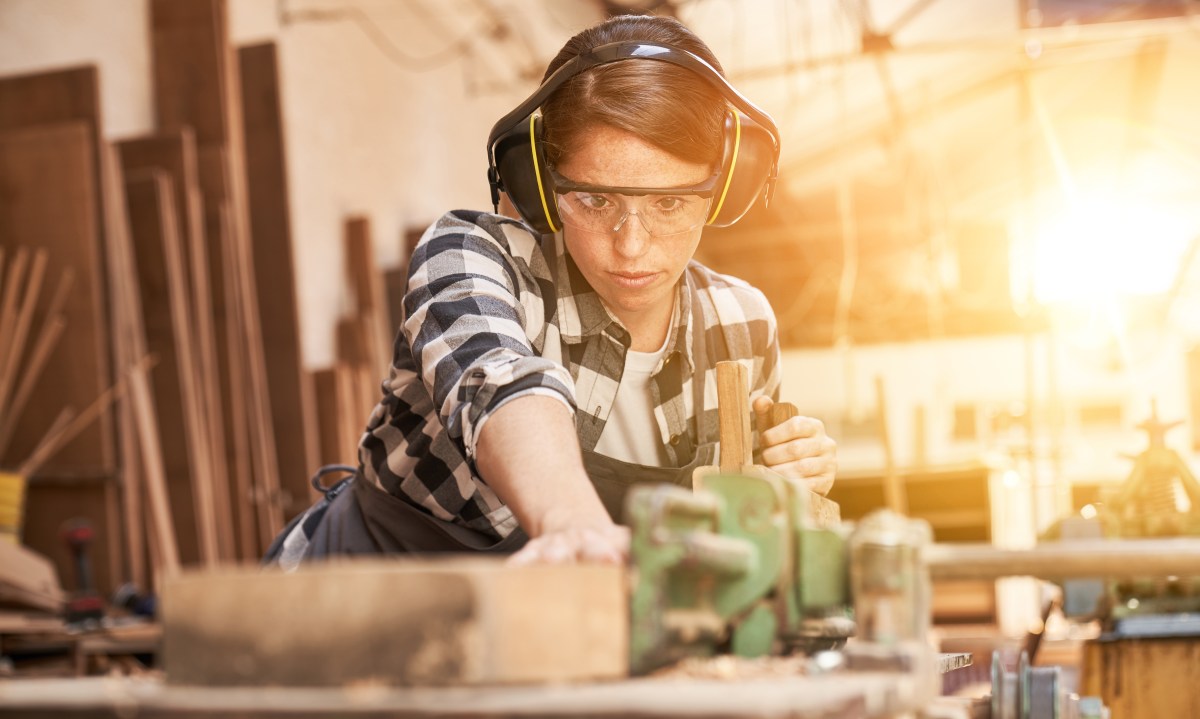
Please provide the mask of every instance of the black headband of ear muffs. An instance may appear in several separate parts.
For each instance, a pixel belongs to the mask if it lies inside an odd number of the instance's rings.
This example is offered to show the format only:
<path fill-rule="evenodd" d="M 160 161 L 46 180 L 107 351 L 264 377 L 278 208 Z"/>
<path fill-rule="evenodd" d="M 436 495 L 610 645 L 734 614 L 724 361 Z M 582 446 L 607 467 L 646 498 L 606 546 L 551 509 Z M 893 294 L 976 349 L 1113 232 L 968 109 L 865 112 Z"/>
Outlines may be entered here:
<path fill-rule="evenodd" d="M 500 191 L 506 192 L 524 219 L 541 232 L 553 232 L 559 229 L 552 193 L 553 183 L 540 141 L 541 129 L 540 108 L 552 93 L 572 78 L 596 66 L 632 59 L 658 60 L 682 67 L 702 78 L 718 91 L 734 110 L 727 118 L 722 172 L 727 187 L 735 175 L 739 178 L 738 187 L 730 194 L 738 198 L 728 210 L 710 218 L 709 224 L 724 226 L 733 223 L 747 212 L 760 195 L 768 203 L 777 177 L 779 145 L 778 128 L 770 117 L 736 90 L 711 65 L 692 53 L 676 48 L 649 42 L 619 42 L 600 46 L 571 58 L 545 80 L 538 89 L 516 108 L 495 123 L 488 138 L 488 175 L 493 205 L 498 208 Z"/>

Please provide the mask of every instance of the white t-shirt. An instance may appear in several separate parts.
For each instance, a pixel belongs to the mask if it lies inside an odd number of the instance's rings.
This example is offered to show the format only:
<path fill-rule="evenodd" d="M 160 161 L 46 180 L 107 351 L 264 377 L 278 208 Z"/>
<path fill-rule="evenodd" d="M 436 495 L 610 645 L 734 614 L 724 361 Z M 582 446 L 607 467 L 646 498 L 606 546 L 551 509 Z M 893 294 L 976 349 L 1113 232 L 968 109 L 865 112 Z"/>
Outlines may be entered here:
<path fill-rule="evenodd" d="M 670 335 L 669 331 L 661 348 L 653 352 L 627 351 L 624 369 L 613 406 L 595 449 L 599 454 L 631 463 L 660 467 L 667 466 L 668 460 L 661 441 L 659 428 L 654 416 L 654 405 L 651 393 L 651 375 L 659 366 L 666 351 Z"/>

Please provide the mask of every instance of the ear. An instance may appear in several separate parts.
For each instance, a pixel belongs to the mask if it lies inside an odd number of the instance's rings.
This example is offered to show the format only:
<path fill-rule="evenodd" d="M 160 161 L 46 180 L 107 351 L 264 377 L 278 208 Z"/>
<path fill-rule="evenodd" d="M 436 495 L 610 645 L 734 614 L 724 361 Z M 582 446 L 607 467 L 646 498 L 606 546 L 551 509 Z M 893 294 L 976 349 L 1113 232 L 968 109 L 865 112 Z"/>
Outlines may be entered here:
<path fill-rule="evenodd" d="M 710 226 L 725 227 L 733 224 L 746 214 L 761 197 L 765 202 L 769 197 L 776 170 L 777 154 L 774 135 L 748 115 L 732 109 L 726 113 L 722 169 L 708 222 Z"/>

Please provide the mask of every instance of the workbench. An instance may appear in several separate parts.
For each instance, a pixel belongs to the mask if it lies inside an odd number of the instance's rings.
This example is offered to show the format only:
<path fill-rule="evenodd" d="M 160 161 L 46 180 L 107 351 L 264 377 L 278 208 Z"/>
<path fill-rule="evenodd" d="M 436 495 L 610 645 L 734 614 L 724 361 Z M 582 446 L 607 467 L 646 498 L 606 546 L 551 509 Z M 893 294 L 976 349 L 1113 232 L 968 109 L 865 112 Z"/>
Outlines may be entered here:
<path fill-rule="evenodd" d="M 171 719 L 186 717 L 215 717 L 245 719 L 409 717 L 574 717 L 790 717 L 794 719 L 866 719 L 915 710 L 913 677 L 891 672 L 850 672 L 815 676 L 780 676 L 730 680 L 666 676 L 572 685 L 398 689 L 368 684 L 338 688 L 226 688 L 173 686 L 156 677 L 12 680 L 0 683 L 0 716 L 76 719 Z M 965 661 L 959 654 L 943 659 L 943 666 L 958 665 Z M 939 716 L 973 716 L 969 712 Z"/>

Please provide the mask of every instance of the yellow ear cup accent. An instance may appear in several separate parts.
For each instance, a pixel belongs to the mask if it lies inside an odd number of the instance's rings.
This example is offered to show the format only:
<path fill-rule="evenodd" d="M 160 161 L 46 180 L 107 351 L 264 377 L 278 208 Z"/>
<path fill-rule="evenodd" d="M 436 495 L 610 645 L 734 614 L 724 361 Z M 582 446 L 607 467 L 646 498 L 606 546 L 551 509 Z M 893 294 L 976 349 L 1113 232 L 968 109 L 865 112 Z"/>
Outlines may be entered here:
<path fill-rule="evenodd" d="M 533 165 L 541 202 L 547 223 L 553 232 L 557 232 L 558 230 L 553 221 L 550 214 L 546 198 L 545 190 L 543 186 L 536 148 L 535 123 L 540 114 L 535 112 L 530 115 L 530 122 L 529 126 L 530 138 L 530 143 Z"/>
<path fill-rule="evenodd" d="M 741 131 L 740 114 L 735 108 L 733 110 L 735 125 L 735 141 L 731 160 L 727 176 L 722 191 L 706 224 L 711 224 L 720 213 L 734 175 L 739 153 Z"/>

